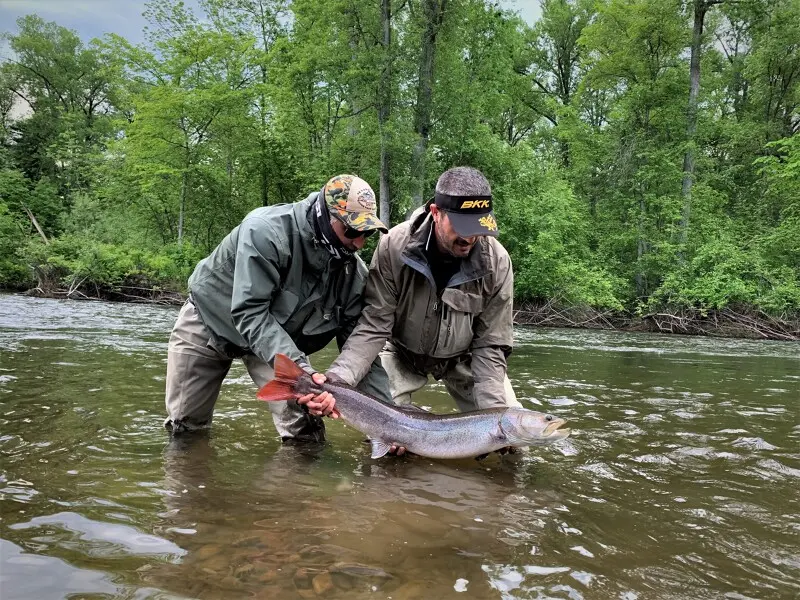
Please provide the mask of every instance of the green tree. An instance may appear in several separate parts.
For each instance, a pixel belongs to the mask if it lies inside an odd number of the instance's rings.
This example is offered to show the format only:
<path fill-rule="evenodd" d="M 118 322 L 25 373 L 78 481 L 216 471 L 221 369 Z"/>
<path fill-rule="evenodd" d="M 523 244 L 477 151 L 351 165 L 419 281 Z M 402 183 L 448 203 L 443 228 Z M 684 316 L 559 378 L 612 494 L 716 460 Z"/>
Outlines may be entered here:
<path fill-rule="evenodd" d="M 207 28 L 197 22 L 181 3 L 173 5 L 160 4 L 148 13 L 157 33 L 151 36 L 152 50 L 132 46 L 120 38 L 115 39 L 114 48 L 119 60 L 126 65 L 130 81 L 128 101 L 132 120 L 125 128 L 125 137 L 115 148 L 120 168 L 131 171 L 138 187 L 138 197 L 165 242 L 175 241 L 181 247 L 185 236 L 187 212 L 202 216 L 204 203 L 196 203 L 196 196 L 204 195 L 202 186 L 212 184 L 212 193 L 203 198 L 225 205 L 235 204 L 233 174 L 234 159 L 230 154 L 236 147 L 232 137 L 222 135 L 236 129 L 238 116 L 246 115 L 250 94 L 248 87 L 252 80 L 250 55 L 253 50 L 253 38 Z M 212 211 L 193 228 L 194 235 L 202 237 L 204 229 L 216 231 L 215 223 L 222 211 Z"/>
<path fill-rule="evenodd" d="M 567 109 L 573 105 L 583 74 L 582 69 L 584 48 L 578 41 L 594 14 L 594 0 L 541 0 L 542 18 L 534 25 L 532 44 L 532 63 L 529 76 L 532 84 L 530 103 L 531 108 L 549 122 L 553 127 L 557 127 Z M 570 167 L 569 136 L 558 136 L 560 157 L 563 166 Z"/>
<path fill-rule="evenodd" d="M 28 107 L 33 115 L 11 125 L 14 142 L 9 147 L 13 159 L 30 179 L 37 181 L 43 177 L 51 177 L 69 202 L 70 193 L 89 188 L 91 175 L 88 164 L 103 147 L 108 133 L 109 115 L 113 110 L 116 79 L 117 75 L 95 46 L 86 47 L 75 33 L 54 23 L 48 23 L 33 14 L 17 20 L 19 32 L 15 35 L 6 34 L 14 56 L 2 65 L 3 81 L 22 107 Z"/>
<path fill-rule="evenodd" d="M 611 137 L 611 155 L 605 155 L 610 173 L 609 181 L 614 183 L 599 206 L 602 234 L 601 251 L 624 266 L 635 282 L 635 297 L 645 299 L 656 286 L 674 257 L 673 235 L 680 209 L 677 191 L 680 178 L 681 141 L 685 112 L 680 108 L 683 103 L 685 63 L 680 59 L 687 40 L 687 29 L 678 0 L 612 0 L 600 7 L 596 21 L 584 30 L 583 42 L 591 56 L 588 77 L 593 88 L 604 87 L 615 96 L 614 120 L 599 131 L 598 135 Z"/>

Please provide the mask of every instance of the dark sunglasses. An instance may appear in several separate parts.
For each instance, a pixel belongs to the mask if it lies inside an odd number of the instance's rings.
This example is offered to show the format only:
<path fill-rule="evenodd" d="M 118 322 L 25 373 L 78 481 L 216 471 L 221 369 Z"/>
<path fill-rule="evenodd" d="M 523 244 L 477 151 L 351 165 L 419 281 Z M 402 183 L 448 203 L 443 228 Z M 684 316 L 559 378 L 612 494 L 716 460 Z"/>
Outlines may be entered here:
<path fill-rule="evenodd" d="M 377 231 L 374 229 L 365 231 L 361 231 L 354 229 L 350 227 L 346 227 L 344 234 L 346 238 L 351 239 L 356 239 L 362 236 L 366 239 L 373 235 Z"/>

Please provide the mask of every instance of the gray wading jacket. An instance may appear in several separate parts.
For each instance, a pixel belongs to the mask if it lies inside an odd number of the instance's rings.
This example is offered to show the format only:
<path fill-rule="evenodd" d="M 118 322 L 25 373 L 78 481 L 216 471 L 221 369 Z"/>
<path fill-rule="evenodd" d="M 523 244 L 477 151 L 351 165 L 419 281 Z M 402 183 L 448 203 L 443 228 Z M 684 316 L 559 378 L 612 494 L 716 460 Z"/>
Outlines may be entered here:
<path fill-rule="evenodd" d="M 360 381 L 388 338 L 411 368 L 421 373 L 430 373 L 439 378 L 458 360 L 470 360 L 475 384 L 474 395 L 494 401 L 499 405 L 505 404 L 504 378 L 513 342 L 513 273 L 510 258 L 504 247 L 494 238 L 482 236 L 439 296 L 426 255 L 426 245 L 436 243 L 432 233 L 432 218 L 428 212 L 416 211 L 410 220 L 396 226 L 382 238 L 373 256 L 365 294 L 366 306 L 358 325 L 329 371 L 351 384 Z"/>
<path fill-rule="evenodd" d="M 293 204 L 257 208 L 248 214 L 239 226 L 226 236 L 213 252 L 198 264 L 189 280 L 191 298 L 219 349 L 233 357 L 250 353 L 271 364 L 276 353 L 282 353 L 297 361 L 308 362 L 307 356 L 323 348 L 335 338 L 341 350 L 362 312 L 367 269 L 361 257 L 354 256 L 341 260 L 335 259 L 316 239 L 308 216 L 319 193 L 313 193 L 304 200 Z M 389 403 L 388 380 L 378 361 L 359 388 Z"/>

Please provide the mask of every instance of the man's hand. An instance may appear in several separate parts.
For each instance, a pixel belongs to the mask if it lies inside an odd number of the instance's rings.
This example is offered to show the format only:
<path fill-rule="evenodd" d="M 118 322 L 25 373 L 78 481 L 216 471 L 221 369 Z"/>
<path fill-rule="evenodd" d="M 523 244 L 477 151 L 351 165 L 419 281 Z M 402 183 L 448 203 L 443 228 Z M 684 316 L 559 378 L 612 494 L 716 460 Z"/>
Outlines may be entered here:
<path fill-rule="evenodd" d="M 406 448 L 401 446 L 393 445 L 390 447 L 389 454 L 400 456 L 401 456 L 406 453 Z"/>
<path fill-rule="evenodd" d="M 309 394 L 301 396 L 296 396 L 298 404 L 305 405 L 309 413 L 315 416 L 329 416 L 335 419 L 341 416 L 339 412 L 335 407 L 335 399 L 333 395 L 326 391 L 324 391 L 319 394 Z M 321 373 L 315 373 L 311 376 L 315 384 L 320 385 L 326 383 L 326 376 Z"/>

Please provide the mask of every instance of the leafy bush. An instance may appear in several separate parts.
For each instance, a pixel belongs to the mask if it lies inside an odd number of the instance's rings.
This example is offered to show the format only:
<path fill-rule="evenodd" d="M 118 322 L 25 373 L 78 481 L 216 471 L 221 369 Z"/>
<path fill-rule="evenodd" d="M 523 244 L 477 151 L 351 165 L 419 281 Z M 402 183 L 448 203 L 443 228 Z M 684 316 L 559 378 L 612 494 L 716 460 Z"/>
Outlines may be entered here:
<path fill-rule="evenodd" d="M 515 295 L 518 301 L 555 299 L 566 304 L 588 305 L 593 307 L 623 309 L 615 291 L 620 287 L 620 281 L 595 262 L 589 247 L 586 209 L 575 197 L 568 184 L 552 173 L 523 170 L 512 185 L 503 186 L 499 194 L 503 200 L 497 211 L 503 241 L 510 253 L 515 270 Z"/>
<path fill-rule="evenodd" d="M 735 243 L 730 235 L 721 233 L 718 239 L 710 241 L 700 247 L 692 259 L 668 275 L 660 287 L 651 297 L 648 304 L 650 308 L 665 308 L 669 309 L 696 308 L 703 310 L 719 309 L 738 306 L 754 306 L 774 314 L 800 310 L 800 289 L 796 274 L 789 267 L 771 268 L 757 251 L 745 249 Z"/>
<path fill-rule="evenodd" d="M 13 289 L 18 289 L 26 287 L 32 282 L 32 275 L 29 269 L 22 260 L 17 251 L 23 241 L 24 237 L 17 218 L 12 215 L 5 203 L 0 202 L 0 288 Z"/>
<path fill-rule="evenodd" d="M 72 235 L 61 237 L 46 245 L 39 240 L 31 240 L 23 251 L 24 258 L 33 268 L 40 280 L 47 280 L 48 286 L 59 285 L 65 287 L 93 287 L 99 290 L 114 290 L 123 285 L 184 291 L 188 277 L 201 255 L 197 249 L 184 246 L 181 250 L 175 246 L 168 246 L 157 252 L 132 247 L 100 243 L 84 237 Z"/>

